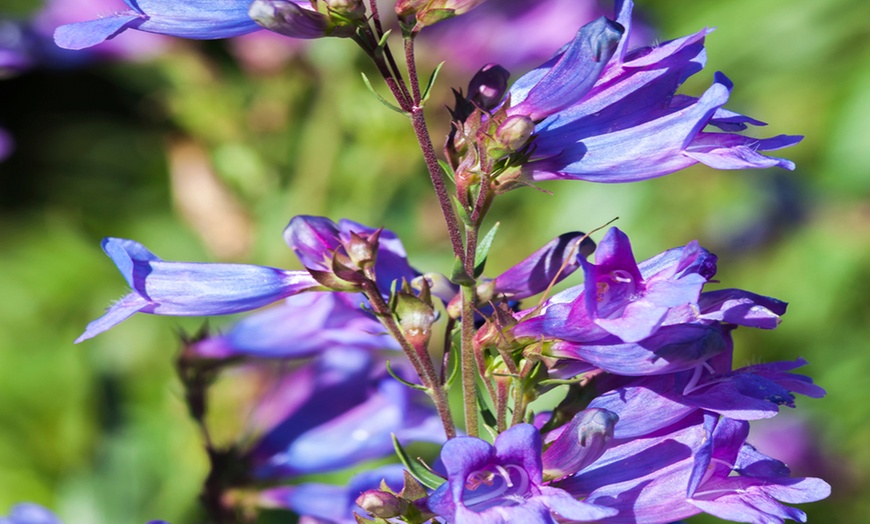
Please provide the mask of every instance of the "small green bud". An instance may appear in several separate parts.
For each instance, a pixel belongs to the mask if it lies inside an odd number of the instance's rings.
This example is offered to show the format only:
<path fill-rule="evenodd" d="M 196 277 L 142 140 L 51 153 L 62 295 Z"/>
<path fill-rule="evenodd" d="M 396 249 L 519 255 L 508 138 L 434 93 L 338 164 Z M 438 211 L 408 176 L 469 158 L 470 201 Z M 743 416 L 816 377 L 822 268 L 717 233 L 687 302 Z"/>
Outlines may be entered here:
<path fill-rule="evenodd" d="M 508 117 L 498 126 L 495 136 L 498 145 L 510 152 L 516 152 L 523 148 L 528 142 L 535 129 L 535 124 L 527 115 L 514 115 Z"/>

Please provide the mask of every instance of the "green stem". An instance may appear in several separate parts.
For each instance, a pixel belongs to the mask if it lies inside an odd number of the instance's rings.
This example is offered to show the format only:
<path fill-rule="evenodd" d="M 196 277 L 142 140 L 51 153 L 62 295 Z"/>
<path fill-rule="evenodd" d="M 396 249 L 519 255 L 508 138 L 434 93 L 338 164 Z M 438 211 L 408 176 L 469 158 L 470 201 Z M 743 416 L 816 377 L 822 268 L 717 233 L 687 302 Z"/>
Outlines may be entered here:
<path fill-rule="evenodd" d="M 473 348 L 474 326 L 474 285 L 464 285 L 461 290 L 462 296 L 460 364 L 464 413 L 467 435 L 475 437 L 479 436 L 477 400 L 476 395 L 476 368 Z"/>

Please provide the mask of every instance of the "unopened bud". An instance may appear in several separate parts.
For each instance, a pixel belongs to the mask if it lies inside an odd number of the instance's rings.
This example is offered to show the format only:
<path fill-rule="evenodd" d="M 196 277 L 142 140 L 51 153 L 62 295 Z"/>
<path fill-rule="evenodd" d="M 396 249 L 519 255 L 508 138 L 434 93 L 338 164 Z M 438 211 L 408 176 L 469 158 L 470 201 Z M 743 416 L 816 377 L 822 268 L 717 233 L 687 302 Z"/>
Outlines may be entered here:
<path fill-rule="evenodd" d="M 366 271 L 375 266 L 378 251 L 379 237 L 382 230 L 380 229 L 370 235 L 363 237 L 354 232 L 350 232 L 350 239 L 342 243 L 352 263 L 362 270 Z"/>
<path fill-rule="evenodd" d="M 496 131 L 495 137 L 499 145 L 510 152 L 514 152 L 519 150 L 528 143 L 529 139 L 533 133 L 535 128 L 535 124 L 528 116 L 522 115 L 514 115 L 505 119 L 499 126 Z"/>
<path fill-rule="evenodd" d="M 248 14 L 257 24 L 271 31 L 287 36 L 295 38 L 311 39 L 327 36 L 330 28 L 329 20 L 326 16 L 311 9 L 305 8 L 290 0 L 254 0 L 250 5 Z"/>
<path fill-rule="evenodd" d="M 372 516 L 378 518 L 391 518 L 401 516 L 407 508 L 407 503 L 399 498 L 395 495 L 387 492 L 375 489 L 371 489 L 362 493 L 356 500 L 356 504 L 362 508 Z"/>
<path fill-rule="evenodd" d="M 614 413 L 604 409 L 591 408 L 578 413 L 559 436 L 542 455 L 544 474 L 552 478 L 559 478 L 576 473 L 594 462 L 606 451 L 608 442 L 613 438 L 615 425 L 620 418 Z"/>
<path fill-rule="evenodd" d="M 398 0 L 395 5 L 395 10 L 398 16 L 407 22 L 413 17 L 416 21 L 415 32 L 422 28 L 467 12 L 486 0 Z"/>
<path fill-rule="evenodd" d="M 431 336 L 431 327 L 437 319 L 434 308 L 419 298 L 409 293 L 399 292 L 396 297 L 395 313 L 400 326 L 408 341 L 416 348 L 425 348 Z"/>
<path fill-rule="evenodd" d="M 362 0 L 322 0 L 327 8 L 329 13 L 340 16 L 348 20 L 365 20 L 366 9 Z"/>
<path fill-rule="evenodd" d="M 476 106 L 488 111 L 496 108 L 504 99 L 507 91 L 510 74 L 506 69 L 497 64 L 487 64 L 474 75 L 469 83 L 467 99 Z"/>

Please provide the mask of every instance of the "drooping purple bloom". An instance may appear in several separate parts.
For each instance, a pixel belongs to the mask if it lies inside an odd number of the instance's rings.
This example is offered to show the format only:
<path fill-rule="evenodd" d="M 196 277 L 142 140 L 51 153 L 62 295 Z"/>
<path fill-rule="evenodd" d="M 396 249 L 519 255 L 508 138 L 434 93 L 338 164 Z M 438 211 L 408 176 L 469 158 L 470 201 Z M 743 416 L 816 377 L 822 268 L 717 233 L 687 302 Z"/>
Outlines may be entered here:
<path fill-rule="evenodd" d="M 755 365 L 731 371 L 731 348 L 730 340 L 728 350 L 710 360 L 683 372 L 628 379 L 617 377 L 610 377 L 596 383 L 602 392 L 592 401 L 589 407 L 609 410 L 620 416 L 621 421 L 615 433 L 616 438 L 630 438 L 655 432 L 699 410 L 714 412 L 738 420 L 756 420 L 776 416 L 781 406 L 794 407 L 794 393 L 820 399 L 825 393 L 823 389 L 815 385 L 809 377 L 788 372 L 806 363 L 802 360 Z M 652 411 L 656 413 L 655 417 L 645 416 Z"/>
<path fill-rule="evenodd" d="M 736 169 L 778 167 L 793 169 L 794 164 L 787 160 L 765 156 L 758 152 L 792 146 L 802 138 L 782 135 L 766 139 L 758 139 L 730 132 L 763 123 L 724 109 L 733 84 L 723 75 L 717 72 L 713 85 L 699 98 L 675 94 L 676 89 L 691 75 L 701 70 L 706 59 L 703 42 L 708 30 L 658 45 L 627 51 L 631 30 L 632 1 L 624 0 L 618 7 L 617 23 L 626 30 L 605 66 L 589 68 L 602 56 L 601 49 L 611 49 L 611 36 L 608 32 L 590 31 L 598 38 L 576 39 L 548 62 L 519 79 L 511 89 L 511 102 L 516 109 L 538 121 L 531 139 L 534 146 L 530 162 L 522 167 L 523 176 L 531 180 L 578 179 L 601 182 L 630 182 L 665 175 L 699 162 L 717 169 Z M 591 86 L 571 91 L 571 96 L 565 97 L 565 88 L 548 86 L 550 77 L 570 76 L 570 68 L 564 70 L 567 57 L 578 72 L 591 73 L 597 78 Z M 726 132 L 707 131 L 708 125 Z M 595 28 L 602 23 L 598 21 L 586 26 Z M 570 100 L 571 106 L 563 106 L 564 100 Z"/>
<path fill-rule="evenodd" d="M 433 406 L 425 394 L 399 383 L 387 373 L 382 361 L 369 351 L 353 348 L 334 348 L 321 353 L 316 360 L 286 375 L 269 395 L 259 401 L 250 422 L 263 433 L 247 454 L 255 476 L 262 479 L 278 479 L 305 474 L 346 468 L 361 461 L 388 456 L 393 452 L 392 434 L 402 442 L 418 441 L 443 442 L 444 432 Z M 394 371 L 405 375 L 401 364 L 395 364 Z"/>
<path fill-rule="evenodd" d="M 512 427 L 497 437 L 493 445 L 475 437 L 457 437 L 447 442 L 442 449 L 441 457 L 449 479 L 430 496 L 428 508 L 450 522 L 458 524 L 505 524 L 516 522 L 535 524 L 555 524 L 558 517 L 573 521 L 595 521 L 616 513 L 610 509 L 576 500 L 563 490 L 544 485 L 542 476 L 541 437 L 536 428 L 528 424 L 521 424 Z"/>
<path fill-rule="evenodd" d="M 787 518 L 805 523 L 805 515 L 799 510 L 780 504 L 811 502 L 827 497 L 831 486 L 816 478 L 791 478 L 787 467 L 777 460 L 764 456 L 745 444 L 749 424 L 710 414 L 696 413 L 683 421 L 649 436 L 613 441 L 613 445 L 594 463 L 582 471 L 556 484 L 560 488 L 591 503 L 608 506 L 619 511 L 617 515 L 601 520 L 607 523 L 668 523 L 692 516 L 703 511 L 725 519 L 743 522 L 762 522 L 781 523 Z"/>
<path fill-rule="evenodd" d="M 125 0 L 128 9 L 103 18 L 60 26 L 55 33 L 55 40 L 58 46 L 68 49 L 82 49 L 96 45 L 129 29 L 193 39 L 216 39 L 234 37 L 262 29 L 248 14 L 249 0 Z"/>
<path fill-rule="evenodd" d="M 190 346 L 190 354 L 203 358 L 221 359 L 236 356 L 247 356 L 265 358 L 296 358 L 314 355 L 333 347 L 350 347 L 370 350 L 389 349 L 400 349 L 395 339 L 386 334 L 382 324 L 360 306 L 367 301 L 362 294 L 331 292 L 311 292 L 290 297 L 282 304 L 253 314 L 240 321 L 225 333 L 207 338 Z"/>
<path fill-rule="evenodd" d="M 467 14 L 437 24 L 420 33 L 419 39 L 429 52 L 449 60 L 449 66 L 458 67 L 467 72 L 474 72 L 487 63 L 497 63 L 511 70 L 523 69 L 546 60 L 577 33 L 577 28 L 610 13 L 597 2 L 578 2 L 574 0 L 539 0 L 531 3 L 525 0 L 498 0 L 485 2 Z M 651 41 L 650 30 L 636 27 L 633 32 L 634 45 Z"/>
<path fill-rule="evenodd" d="M 354 502 L 359 494 L 367 490 L 380 488 L 382 480 L 392 489 L 397 492 L 401 490 L 404 483 L 403 466 L 394 464 L 380 467 L 354 475 L 344 486 L 319 483 L 311 483 L 268 489 L 260 492 L 258 501 L 261 506 L 284 508 L 291 510 L 303 517 L 313 518 L 315 522 L 326 522 L 334 524 L 355 524 L 354 513 L 365 516 L 366 512 Z"/>
<path fill-rule="evenodd" d="M 85 331 L 75 342 L 86 340 L 114 326 L 138 312 L 174 316 L 201 316 L 231 314 L 255 309 L 304 291 L 318 288 L 319 284 L 305 271 L 290 271 L 253 265 L 170 262 L 162 260 L 140 244 L 131 240 L 108 238 L 102 242 L 103 249 L 114 262 L 132 290 L 108 309 L 106 315 L 90 323 Z"/>
<path fill-rule="evenodd" d="M 805 523 L 807 517 L 803 511 L 781 504 L 813 502 L 829 497 L 831 489 L 827 483 L 817 478 L 792 478 L 788 467 L 780 461 L 762 454 L 746 443 L 750 427 L 747 422 L 731 420 L 723 417 L 718 422 L 710 438 L 697 456 L 686 503 L 697 509 L 723 519 L 741 522 L 782 522 L 787 519 Z"/>
<path fill-rule="evenodd" d="M 63 524 L 61 520 L 52 512 L 44 507 L 34 503 L 19 503 L 12 507 L 7 517 L 0 516 L 0 524 Z"/>

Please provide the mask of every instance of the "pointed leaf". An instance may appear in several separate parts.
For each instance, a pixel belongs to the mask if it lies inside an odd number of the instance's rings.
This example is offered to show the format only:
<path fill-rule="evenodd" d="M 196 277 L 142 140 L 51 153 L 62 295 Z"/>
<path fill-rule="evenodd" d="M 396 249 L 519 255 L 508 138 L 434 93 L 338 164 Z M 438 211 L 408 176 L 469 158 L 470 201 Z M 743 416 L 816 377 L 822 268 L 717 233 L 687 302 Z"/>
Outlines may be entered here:
<path fill-rule="evenodd" d="M 409 114 L 397 106 L 389 102 L 374 89 L 371 83 L 365 74 L 366 73 L 361 73 L 364 82 L 369 91 L 374 94 L 377 98 L 383 105 L 396 112 L 406 116 L 410 116 Z"/>
<path fill-rule="evenodd" d="M 400 460 L 407 470 L 422 484 L 428 488 L 434 490 L 444 483 L 445 479 L 438 476 L 424 467 L 417 461 L 410 459 L 407 453 L 401 445 L 394 434 L 392 437 L 395 450 Z"/>
<path fill-rule="evenodd" d="M 474 276 L 476 277 L 480 276 L 483 272 L 489 251 L 499 228 L 501 222 L 496 222 L 490 230 L 478 244 L 475 259 L 475 263 Z"/>

